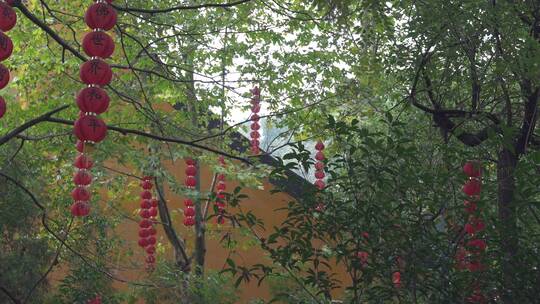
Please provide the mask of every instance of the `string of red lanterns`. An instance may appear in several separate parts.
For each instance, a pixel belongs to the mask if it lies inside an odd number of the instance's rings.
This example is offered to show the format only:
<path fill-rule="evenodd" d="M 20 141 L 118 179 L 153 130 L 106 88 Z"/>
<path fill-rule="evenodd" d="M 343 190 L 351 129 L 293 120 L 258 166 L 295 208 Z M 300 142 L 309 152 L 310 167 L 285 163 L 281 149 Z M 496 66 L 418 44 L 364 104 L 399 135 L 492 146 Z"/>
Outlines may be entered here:
<path fill-rule="evenodd" d="M 74 177 L 75 189 L 72 193 L 74 201 L 71 207 L 71 211 L 74 216 L 85 216 L 89 214 L 90 208 L 89 202 L 90 194 L 87 188 L 90 184 L 92 179 L 88 170 L 92 167 L 90 157 L 85 154 L 86 146 L 100 142 L 106 137 L 107 127 L 103 120 L 97 116 L 107 111 L 110 101 L 108 94 L 102 87 L 108 85 L 112 79 L 112 71 L 109 65 L 103 60 L 112 56 L 115 46 L 113 39 L 105 32 L 113 28 L 116 23 L 117 17 L 116 11 L 110 4 L 112 0 L 105 1 L 98 0 L 87 9 L 85 16 L 85 21 L 88 27 L 93 30 L 85 35 L 82 44 L 83 50 L 91 58 L 80 66 L 80 79 L 88 86 L 77 93 L 76 103 L 80 110 L 79 117 L 74 124 L 74 134 L 78 138 L 77 149 L 79 153 L 75 162 L 77 170 Z"/>
<path fill-rule="evenodd" d="M 158 212 L 157 208 L 158 206 L 158 202 L 156 198 L 153 198 L 151 190 L 153 186 L 151 176 L 147 176 L 142 179 L 141 185 L 142 191 L 140 195 L 141 201 L 139 214 L 141 218 L 139 225 L 139 239 L 138 243 L 145 251 L 147 255 L 146 260 L 146 270 L 151 271 L 154 269 L 156 260 L 154 255 L 155 251 L 156 237 L 157 232 L 154 226 Z"/>
<path fill-rule="evenodd" d="M 324 161 L 325 157 L 324 153 L 325 145 L 320 139 L 315 146 L 316 151 L 315 158 L 316 159 L 315 166 L 315 179 L 314 185 L 321 191 L 326 187 L 324 180 L 325 174 L 324 170 L 325 166 Z M 318 202 L 315 208 L 316 211 L 320 212 L 324 211 L 325 207 L 324 202 Z"/>
<path fill-rule="evenodd" d="M 225 224 L 225 219 L 224 215 L 225 211 L 225 193 L 226 187 L 225 174 L 219 173 L 216 177 L 217 181 L 216 192 L 216 196 L 217 200 L 216 200 L 215 204 L 218 210 L 218 214 L 216 218 L 216 224 Z M 225 168 L 226 166 L 225 160 L 223 156 L 219 156 L 218 160 L 221 167 Z"/>
<path fill-rule="evenodd" d="M 186 158 L 185 162 L 187 166 L 185 170 L 186 177 L 185 182 L 185 186 L 189 189 L 194 189 L 197 183 L 196 178 L 197 171 L 196 164 L 195 160 L 190 158 Z M 185 209 L 184 207 L 184 225 L 189 227 L 195 225 L 195 212 L 194 205 L 193 201 L 189 198 L 184 200 Z"/>
<path fill-rule="evenodd" d="M 480 215 L 481 210 L 478 207 L 478 202 L 480 198 L 481 188 L 481 179 L 482 173 L 481 164 L 477 161 L 467 161 L 463 167 L 463 172 L 467 175 L 468 179 L 461 190 L 469 197 L 464 202 L 465 211 L 467 214 L 467 222 L 463 228 L 465 234 L 463 242 L 458 248 L 456 253 L 457 267 L 458 270 L 467 270 L 471 272 L 477 272 L 485 270 L 485 266 L 482 262 L 482 256 L 487 247 L 486 241 L 481 238 L 481 233 L 485 228 L 485 224 Z M 487 303 L 487 299 L 483 294 L 480 287 L 480 282 L 478 278 L 472 283 L 473 288 L 470 296 L 465 299 L 467 303 Z"/>
<path fill-rule="evenodd" d="M 252 105 L 251 109 L 252 113 L 250 118 L 251 122 L 251 130 L 250 135 L 251 139 L 250 141 L 251 153 L 254 155 L 258 155 L 260 152 L 260 132 L 259 134 L 260 127 L 259 120 L 260 122 L 260 117 L 258 114 L 261 108 L 260 103 L 260 91 L 259 87 L 255 86 L 251 91 L 252 95 L 251 103 Z"/>
<path fill-rule="evenodd" d="M 17 16 L 15 10 L 11 6 L 13 5 L 13 1 L 1 1 L 0 6 L 0 62 L 5 60 L 10 57 L 13 51 L 13 43 L 10 37 L 4 33 L 11 30 L 15 25 L 17 21 Z M 10 72 L 8 68 L 1 63 L 0 64 L 0 89 L 5 88 L 9 82 L 10 78 Z M 4 98 L 0 96 L 0 118 L 2 118 L 7 110 L 7 106 L 6 102 Z"/>

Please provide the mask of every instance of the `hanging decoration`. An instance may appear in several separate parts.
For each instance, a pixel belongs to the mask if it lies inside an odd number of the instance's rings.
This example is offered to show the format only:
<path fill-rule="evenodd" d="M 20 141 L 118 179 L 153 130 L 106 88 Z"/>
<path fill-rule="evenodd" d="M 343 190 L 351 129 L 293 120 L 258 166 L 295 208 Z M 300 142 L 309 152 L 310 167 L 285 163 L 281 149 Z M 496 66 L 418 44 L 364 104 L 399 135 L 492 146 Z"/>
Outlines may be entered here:
<path fill-rule="evenodd" d="M 155 252 L 156 236 L 157 232 L 154 226 L 156 222 L 157 210 L 158 203 L 157 199 L 153 198 L 151 190 L 153 185 L 151 176 L 145 176 L 141 182 L 142 191 L 140 195 L 141 199 L 139 215 L 140 215 L 141 219 L 139 223 L 139 246 L 143 248 L 147 256 L 145 260 L 146 264 L 146 269 L 151 272 L 155 267 Z"/>
<path fill-rule="evenodd" d="M 197 181 L 196 180 L 197 169 L 195 160 L 190 158 L 186 158 L 185 162 L 187 166 L 185 170 L 186 177 L 185 182 L 185 186 L 189 189 L 195 189 Z M 184 207 L 184 225 L 189 227 L 195 225 L 195 213 L 194 204 L 190 197 L 184 200 L 185 209 Z"/>
<path fill-rule="evenodd" d="M 466 270 L 473 273 L 485 270 L 485 266 L 482 262 L 482 256 L 488 245 L 481 235 L 485 228 L 485 224 L 481 216 L 481 211 L 478 207 L 482 185 L 481 181 L 482 171 L 480 162 L 476 161 L 467 161 L 463 167 L 463 172 L 467 175 L 468 179 L 461 190 L 469 197 L 464 202 L 465 211 L 467 215 L 467 221 L 463 228 L 463 239 L 456 251 L 456 268 L 459 270 Z M 479 280 L 481 276 L 478 276 L 471 285 L 473 287 L 470 295 L 465 299 L 467 303 L 487 303 L 487 299 L 483 294 L 480 287 L 481 283 Z"/>
<path fill-rule="evenodd" d="M 112 71 L 109 65 L 103 60 L 113 55 L 115 47 L 114 40 L 105 32 L 113 28 L 117 19 L 117 14 L 114 8 L 109 4 L 113 1 L 103 1 L 99 0 L 89 7 L 85 15 L 85 22 L 92 31 L 86 34 L 82 43 L 83 51 L 91 58 L 80 66 L 80 79 L 88 86 L 77 93 L 76 103 L 80 111 L 78 119 L 74 122 L 74 134 L 78 138 L 77 147 L 79 154 L 75 162 L 77 170 L 74 180 L 76 188 L 71 192 L 74 200 L 71 209 L 73 216 L 87 216 L 90 210 L 89 202 L 90 194 L 87 188 L 91 181 L 91 176 L 87 171 L 92 167 L 90 157 L 85 154 L 87 147 L 103 141 L 107 134 L 107 124 L 97 116 L 107 111 L 110 101 L 108 94 L 102 87 L 108 85 L 112 79 Z M 0 75 L 2 69 L 0 65 Z M 0 87 L 2 82 L 0 77 Z M 2 54 L 0 51 L 0 59 Z"/>
<path fill-rule="evenodd" d="M 260 152 L 260 132 L 259 134 L 260 127 L 259 120 L 260 122 L 260 117 L 258 114 L 261 108 L 260 103 L 260 91 L 259 87 L 255 86 L 251 91 L 252 95 L 251 103 L 252 105 L 251 109 L 252 113 L 250 118 L 251 122 L 251 131 L 250 135 L 251 139 L 250 141 L 251 153 L 254 155 L 258 155 Z"/>
<path fill-rule="evenodd" d="M 225 224 L 225 194 L 226 187 L 225 174 L 219 172 L 216 176 L 217 183 L 216 188 L 216 200 L 215 204 L 218 210 L 218 214 L 216 218 L 216 224 Z M 225 169 L 226 165 L 225 160 L 223 156 L 219 156 L 218 160 L 221 167 Z"/>
<path fill-rule="evenodd" d="M 320 139 L 315 146 L 316 151 L 315 160 L 316 158 L 315 167 L 315 180 L 314 184 L 321 192 L 325 187 L 325 181 L 324 183 L 325 174 L 324 170 L 325 166 L 324 161 L 325 157 L 323 151 L 325 147 L 324 143 Z M 319 201 L 315 207 L 315 211 L 322 212 L 325 210 L 325 206 L 323 202 Z"/>
<path fill-rule="evenodd" d="M 102 300 L 100 295 L 96 295 L 96 297 L 94 299 L 88 300 L 87 304 L 102 304 Z"/>
<path fill-rule="evenodd" d="M 11 30 L 15 25 L 17 21 L 17 16 L 14 9 L 10 6 L 11 4 L 7 2 L 2 1 L 0 5 L 0 62 L 5 60 L 10 57 L 13 51 L 13 43 L 10 37 L 4 33 Z M 0 90 L 1 89 L 5 88 L 9 82 L 10 78 L 10 74 L 9 69 L 0 63 Z M 0 97 L 0 119 L 4 116 L 7 110 L 7 105 L 5 99 L 2 97 Z"/>

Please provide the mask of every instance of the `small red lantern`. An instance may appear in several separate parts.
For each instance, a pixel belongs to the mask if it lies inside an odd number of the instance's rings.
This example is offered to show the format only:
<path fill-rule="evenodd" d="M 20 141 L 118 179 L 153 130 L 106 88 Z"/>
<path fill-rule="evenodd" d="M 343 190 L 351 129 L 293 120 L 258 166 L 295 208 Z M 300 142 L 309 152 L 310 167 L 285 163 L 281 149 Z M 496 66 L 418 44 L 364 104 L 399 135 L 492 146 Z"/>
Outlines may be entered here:
<path fill-rule="evenodd" d="M 83 49 L 88 56 L 92 57 L 109 58 L 114 52 L 115 48 L 115 44 L 112 38 L 106 33 L 102 31 L 93 31 L 86 34 L 84 38 L 82 43 Z"/>
<path fill-rule="evenodd" d="M 80 186 L 85 186 L 90 184 L 92 180 L 92 176 L 85 170 L 78 170 L 74 175 L 73 180 L 75 185 Z"/>
<path fill-rule="evenodd" d="M 196 185 L 196 178 L 193 176 L 187 176 L 185 181 L 185 185 L 189 188 L 194 188 Z"/>
<path fill-rule="evenodd" d="M 148 229 L 140 229 L 139 232 L 139 237 L 141 238 L 145 238 L 149 236 L 149 232 Z"/>
<path fill-rule="evenodd" d="M 2 64 L 0 64 L 0 89 L 2 89 L 6 87 L 9 82 L 10 78 L 10 73 L 8 69 Z"/>
<path fill-rule="evenodd" d="M 110 99 L 106 91 L 98 87 L 88 87 L 81 90 L 77 96 L 77 105 L 82 112 L 87 113 L 91 113 L 100 114 L 106 111 L 109 107 Z"/>
<path fill-rule="evenodd" d="M 326 186 L 324 181 L 322 180 L 316 180 L 314 184 L 315 184 L 315 185 L 319 190 L 323 190 L 325 187 Z"/>
<path fill-rule="evenodd" d="M 78 186 L 73 190 L 71 194 L 74 201 L 89 201 L 91 196 L 90 192 L 84 187 Z"/>
<path fill-rule="evenodd" d="M 195 176 L 197 172 L 197 170 L 195 166 L 191 165 L 187 166 L 187 167 L 185 171 L 185 174 L 188 176 Z"/>
<path fill-rule="evenodd" d="M 148 246 L 146 249 L 147 254 L 151 255 L 155 253 L 155 247 L 153 246 Z"/>
<path fill-rule="evenodd" d="M 150 218 L 150 213 L 148 209 L 141 209 L 139 213 L 139 214 L 142 218 L 146 218 L 146 219 Z"/>
<path fill-rule="evenodd" d="M 152 199 L 152 193 L 150 191 L 146 190 L 142 192 L 140 196 L 141 196 L 142 200 L 143 199 L 149 200 Z"/>
<path fill-rule="evenodd" d="M 185 217 L 183 222 L 185 226 L 193 226 L 195 223 L 195 221 L 193 217 Z"/>
<path fill-rule="evenodd" d="M 363 266 L 367 265 L 368 260 L 369 256 L 369 253 L 365 251 L 359 251 L 357 254 L 357 256 L 360 261 L 362 265 Z"/>
<path fill-rule="evenodd" d="M 13 49 L 13 45 L 12 41 L 10 37 L 1 32 L 0 33 L 0 61 L 2 61 L 6 59 L 11 56 Z"/>
<path fill-rule="evenodd" d="M 145 199 L 143 199 L 140 204 L 140 207 L 143 209 L 147 209 L 151 207 L 151 200 Z"/>
<path fill-rule="evenodd" d="M 157 233 L 156 229 L 152 227 L 151 227 L 147 229 L 149 235 L 156 235 Z"/>
<path fill-rule="evenodd" d="M 481 170 L 479 162 L 473 161 L 467 161 L 463 167 L 463 171 L 467 176 L 472 177 L 480 177 L 481 175 Z"/>
<path fill-rule="evenodd" d="M 88 203 L 87 202 L 77 201 L 71 205 L 71 212 L 73 216 L 79 217 L 83 217 L 88 215 L 90 210 L 90 207 Z"/>
<path fill-rule="evenodd" d="M 149 236 L 147 239 L 147 241 L 149 245 L 153 245 L 156 244 L 156 238 L 153 236 Z"/>
<path fill-rule="evenodd" d="M 323 170 L 324 168 L 324 163 L 320 161 L 319 161 L 315 163 L 315 169 L 318 170 Z"/>
<path fill-rule="evenodd" d="M 142 219 L 139 223 L 139 227 L 142 228 L 147 228 L 151 226 L 152 224 L 152 222 L 150 220 L 146 219 Z"/>
<path fill-rule="evenodd" d="M 138 242 L 138 244 L 139 246 L 144 248 L 145 247 L 149 244 L 148 243 L 147 238 L 140 238 Z"/>
<path fill-rule="evenodd" d="M 102 141 L 106 137 L 107 131 L 107 127 L 103 121 L 99 118 L 93 115 L 84 115 L 75 122 L 74 127 L 74 132 L 77 138 L 82 141 L 88 141 L 96 143 Z"/>
<path fill-rule="evenodd" d="M 463 187 L 463 189 L 462 189 L 465 194 L 469 196 L 476 196 L 480 194 L 481 190 L 481 182 L 478 180 L 473 178 L 466 182 L 466 183 Z"/>
<path fill-rule="evenodd" d="M 184 216 L 189 217 L 193 217 L 195 214 L 195 209 L 192 207 L 188 207 L 186 208 L 185 208 L 184 212 Z"/>
<path fill-rule="evenodd" d="M 81 65 L 80 70 L 80 78 L 85 84 L 89 85 L 93 85 L 106 86 L 111 82 L 112 78 L 112 71 L 110 66 L 104 61 L 100 59 L 94 59 L 87 61 Z"/>
<path fill-rule="evenodd" d="M 193 206 L 194 206 L 193 201 L 190 199 L 186 199 L 185 201 L 184 199 L 184 204 L 186 207 Z"/>
<path fill-rule="evenodd" d="M 395 271 L 392 275 L 392 283 L 394 284 L 395 288 L 400 288 L 401 286 L 401 273 L 399 271 Z"/>
<path fill-rule="evenodd" d="M 157 208 L 153 207 L 149 209 L 149 213 L 151 217 L 156 217 L 158 213 Z"/>
<path fill-rule="evenodd" d="M 5 115 L 7 108 L 7 106 L 4 98 L 2 97 L 0 97 L 0 118 L 1 118 Z"/>
<path fill-rule="evenodd" d="M 151 207 L 157 207 L 158 205 L 158 200 L 154 198 L 151 200 Z"/>
<path fill-rule="evenodd" d="M 4 32 L 6 32 L 12 29 L 15 25 L 17 21 L 17 16 L 14 9 L 10 6 L 2 2 L 0 2 L 0 30 Z"/>
<path fill-rule="evenodd" d="M 111 29 L 116 25 L 117 17 L 117 13 L 115 9 L 110 5 L 106 3 L 102 3 L 98 2 L 90 6 L 86 12 L 85 17 L 85 21 L 88 26 L 92 29 L 101 29 L 107 31 Z"/>
<path fill-rule="evenodd" d="M 74 166 L 79 169 L 88 169 L 92 168 L 93 164 L 92 160 L 88 157 L 83 154 L 80 154 L 76 159 L 74 163 Z"/>
<path fill-rule="evenodd" d="M 152 182 L 148 180 L 143 180 L 141 183 L 141 187 L 146 190 L 150 190 L 153 186 Z"/>
<path fill-rule="evenodd" d="M 315 159 L 319 161 L 323 161 L 325 158 L 324 153 L 322 151 L 318 151 L 315 156 Z"/>
<path fill-rule="evenodd" d="M 326 176 L 325 175 L 324 171 L 316 171 L 315 173 L 315 177 L 318 179 L 322 179 Z"/>

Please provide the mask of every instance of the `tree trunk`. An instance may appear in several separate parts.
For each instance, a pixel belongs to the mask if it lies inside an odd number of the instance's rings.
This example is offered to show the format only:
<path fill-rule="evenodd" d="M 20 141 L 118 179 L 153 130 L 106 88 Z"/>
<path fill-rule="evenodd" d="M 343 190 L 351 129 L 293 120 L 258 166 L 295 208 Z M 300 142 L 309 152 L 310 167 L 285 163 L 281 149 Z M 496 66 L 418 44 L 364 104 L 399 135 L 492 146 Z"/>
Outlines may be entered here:
<path fill-rule="evenodd" d="M 519 244 L 518 243 L 515 207 L 513 203 L 513 199 L 515 187 L 515 178 L 514 174 L 518 159 L 517 155 L 505 147 L 499 152 L 497 168 L 498 194 L 498 214 L 500 222 L 500 244 L 503 288 L 502 295 L 503 302 L 507 304 L 515 302 L 517 287 L 516 289 L 517 267 L 516 258 Z"/>

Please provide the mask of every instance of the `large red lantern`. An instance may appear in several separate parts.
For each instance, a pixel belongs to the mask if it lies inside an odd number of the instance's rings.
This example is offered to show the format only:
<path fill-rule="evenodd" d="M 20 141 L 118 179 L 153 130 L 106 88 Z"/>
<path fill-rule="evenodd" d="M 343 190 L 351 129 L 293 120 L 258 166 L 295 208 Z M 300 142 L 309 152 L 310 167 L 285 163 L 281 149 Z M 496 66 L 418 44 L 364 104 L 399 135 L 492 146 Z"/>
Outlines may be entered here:
<path fill-rule="evenodd" d="M 481 176 L 481 172 L 480 163 L 475 161 L 467 161 L 463 167 L 463 169 L 464 173 L 469 177 L 476 177 L 476 178 Z"/>
<path fill-rule="evenodd" d="M 85 84 L 92 85 L 106 86 L 111 82 L 112 78 L 112 71 L 109 65 L 104 61 L 100 59 L 93 59 L 85 62 L 80 68 L 80 78 Z"/>
<path fill-rule="evenodd" d="M 469 196 L 476 196 L 480 194 L 481 188 L 481 182 L 478 180 L 474 178 L 471 178 L 470 180 L 466 182 L 462 189 L 465 194 Z"/>
<path fill-rule="evenodd" d="M 114 52 L 115 48 L 115 44 L 112 38 L 106 33 L 102 31 L 93 31 L 86 34 L 84 38 L 82 43 L 83 49 L 88 56 L 92 57 L 109 58 Z"/>
<path fill-rule="evenodd" d="M 17 16 L 13 8 L 10 6 L 2 2 L 0 2 L 0 30 L 4 32 L 6 32 L 12 29 L 15 25 L 17 21 Z"/>
<path fill-rule="evenodd" d="M 6 59 L 11 56 L 13 49 L 13 44 L 11 38 L 4 34 L 5 33 L 0 32 L 0 61 L 2 61 Z"/>
<path fill-rule="evenodd" d="M 77 138 L 82 141 L 87 141 L 96 143 L 102 141 L 106 137 L 107 131 L 107 127 L 103 121 L 99 118 L 95 116 L 91 115 L 84 115 L 75 122 L 74 127 L 74 132 Z"/>
<path fill-rule="evenodd" d="M 77 101 L 77 105 L 82 112 L 87 113 L 91 113 L 100 114 L 104 112 L 108 109 L 109 105 L 110 99 L 106 91 L 98 87 L 86 87 L 79 92 L 76 99 Z"/>
<path fill-rule="evenodd" d="M 5 100 L 3 97 L 0 97 L 0 117 L 1 119 L 4 115 L 6 111 L 7 107 Z"/>
<path fill-rule="evenodd" d="M 0 89 L 2 89 L 6 87 L 9 82 L 10 78 L 10 73 L 8 69 L 2 64 L 0 64 Z"/>
<path fill-rule="evenodd" d="M 115 9 L 110 5 L 106 3 L 99 2 L 90 6 L 86 12 L 85 17 L 85 21 L 88 26 L 92 29 L 101 29 L 106 31 L 112 29 L 116 25 L 117 17 L 117 13 Z"/>

